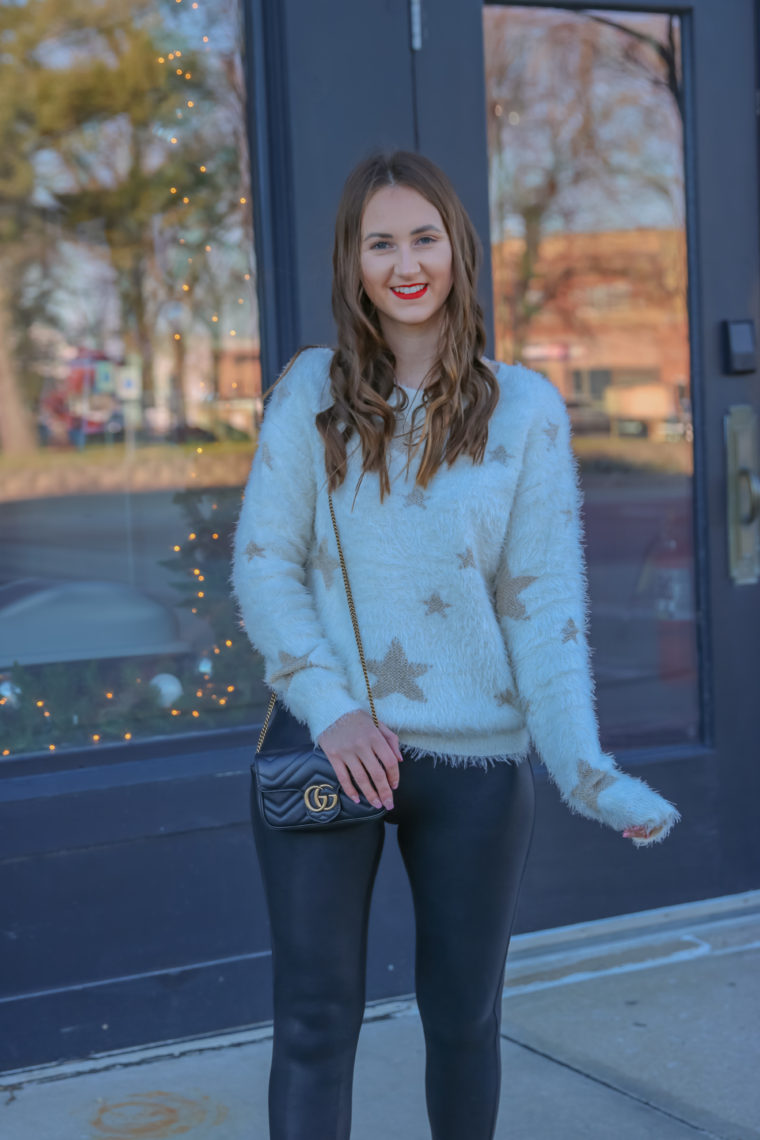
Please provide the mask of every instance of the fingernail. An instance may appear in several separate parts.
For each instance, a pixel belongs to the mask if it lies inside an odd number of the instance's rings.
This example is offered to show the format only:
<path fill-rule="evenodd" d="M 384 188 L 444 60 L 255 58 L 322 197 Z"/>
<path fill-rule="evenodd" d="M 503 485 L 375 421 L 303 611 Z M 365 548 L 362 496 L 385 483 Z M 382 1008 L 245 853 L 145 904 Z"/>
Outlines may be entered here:
<path fill-rule="evenodd" d="M 387 810 L 392 810 L 394 806 L 393 799 L 388 799 L 390 800 L 385 801 L 384 805 Z"/>
<path fill-rule="evenodd" d="M 381 801 L 378 799 L 373 799 L 372 803 L 376 808 L 380 808 L 381 806 Z"/>
<path fill-rule="evenodd" d="M 353 796 L 351 797 L 353 801 L 353 802 L 358 803 L 356 804 L 360 803 L 360 798 L 357 796 Z"/>

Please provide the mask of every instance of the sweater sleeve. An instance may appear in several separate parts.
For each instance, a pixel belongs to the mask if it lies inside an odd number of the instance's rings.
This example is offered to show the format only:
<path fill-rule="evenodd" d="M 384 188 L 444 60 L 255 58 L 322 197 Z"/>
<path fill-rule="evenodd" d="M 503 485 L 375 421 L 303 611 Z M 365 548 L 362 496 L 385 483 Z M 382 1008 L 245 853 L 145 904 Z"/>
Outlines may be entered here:
<path fill-rule="evenodd" d="M 601 751 L 595 707 L 594 685 L 588 641 L 589 605 L 583 536 L 581 479 L 571 443 L 571 427 L 565 404 L 557 389 L 541 376 L 543 391 L 526 440 L 522 467 L 496 580 L 495 605 L 515 673 L 515 682 L 533 743 L 569 810 L 619 830 L 643 824 L 652 835 L 647 839 L 632 839 L 635 846 L 661 841 L 680 818 L 678 810 L 640 779 L 619 770 L 613 757 Z"/>
<path fill-rule="evenodd" d="M 265 664 L 265 680 L 299 721 L 308 726 L 313 742 L 338 717 L 362 707 L 350 694 L 346 675 L 325 636 L 306 577 L 306 567 L 312 544 L 317 489 L 313 456 L 313 418 L 316 413 L 311 396 L 316 384 L 312 352 L 304 352 L 283 376 L 269 399 L 234 536 L 231 583 L 243 626 L 254 648 L 262 654 Z"/>

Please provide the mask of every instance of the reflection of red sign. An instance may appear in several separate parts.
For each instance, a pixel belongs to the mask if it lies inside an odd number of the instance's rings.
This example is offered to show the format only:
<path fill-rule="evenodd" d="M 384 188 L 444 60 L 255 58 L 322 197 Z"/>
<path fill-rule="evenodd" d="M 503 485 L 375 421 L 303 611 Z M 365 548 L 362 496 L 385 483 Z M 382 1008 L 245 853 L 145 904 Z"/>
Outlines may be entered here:
<path fill-rule="evenodd" d="M 548 343 L 546 344 L 539 344 L 527 345 L 523 348 L 522 353 L 523 358 L 529 360 L 551 360 L 564 361 L 570 359 L 569 345 L 560 343 Z"/>
<path fill-rule="evenodd" d="M 115 362 L 104 353 L 88 349 L 79 349 L 76 356 L 69 363 L 67 372 L 62 379 L 47 386 L 41 395 L 39 405 L 40 428 L 47 442 L 82 442 L 85 436 L 106 432 L 111 435 L 123 430 L 123 420 L 121 404 L 114 394 L 117 367 Z"/>

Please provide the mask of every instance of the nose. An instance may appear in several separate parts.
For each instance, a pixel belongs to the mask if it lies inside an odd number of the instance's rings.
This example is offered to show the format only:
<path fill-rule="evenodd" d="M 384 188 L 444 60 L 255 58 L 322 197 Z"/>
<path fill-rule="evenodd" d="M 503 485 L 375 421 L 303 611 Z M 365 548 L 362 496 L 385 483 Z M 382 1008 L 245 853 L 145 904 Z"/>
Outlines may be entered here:
<path fill-rule="evenodd" d="M 415 251 L 409 246 L 402 244 L 399 247 L 396 270 L 399 275 L 406 275 L 415 272 L 419 270 L 419 261 L 416 257 Z"/>

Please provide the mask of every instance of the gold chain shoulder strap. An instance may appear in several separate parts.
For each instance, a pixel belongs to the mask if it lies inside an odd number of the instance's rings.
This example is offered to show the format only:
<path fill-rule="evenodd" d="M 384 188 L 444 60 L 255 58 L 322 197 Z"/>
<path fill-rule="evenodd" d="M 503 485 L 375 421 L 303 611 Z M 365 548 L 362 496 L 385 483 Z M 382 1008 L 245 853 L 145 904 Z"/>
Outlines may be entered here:
<path fill-rule="evenodd" d="M 339 533 L 331 492 L 328 489 L 328 499 L 349 610 L 351 617 L 360 660 L 364 676 L 373 721 L 376 727 L 378 722 L 365 659 L 351 588 Z M 256 749 L 257 753 L 261 750 L 273 711 L 276 700 L 276 694 L 273 690 L 270 696 L 269 704 L 259 737 Z M 266 396 L 279 383 L 290 369 L 304 348 L 295 354 L 278 379 L 267 391 Z"/>

